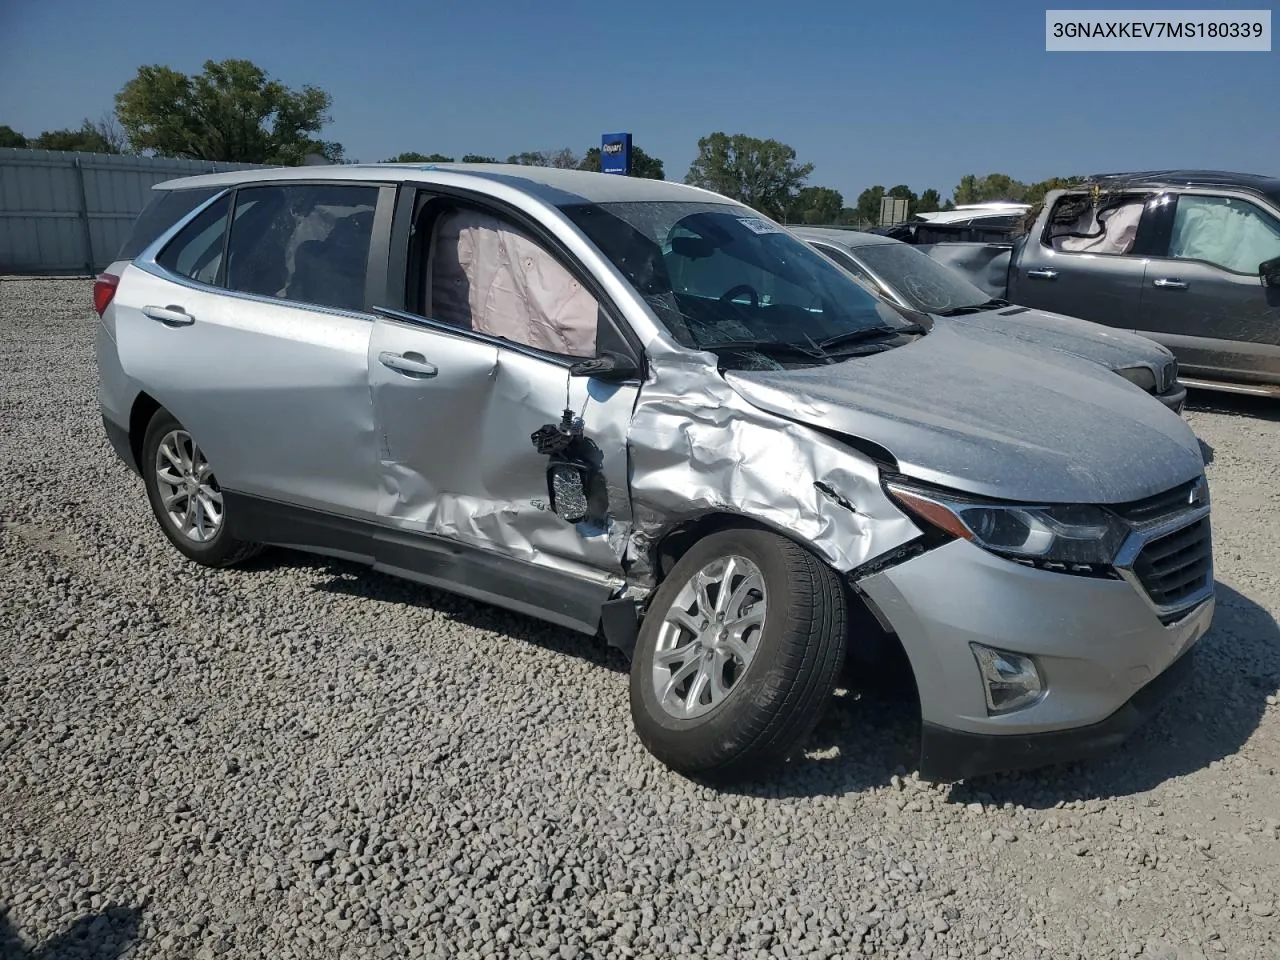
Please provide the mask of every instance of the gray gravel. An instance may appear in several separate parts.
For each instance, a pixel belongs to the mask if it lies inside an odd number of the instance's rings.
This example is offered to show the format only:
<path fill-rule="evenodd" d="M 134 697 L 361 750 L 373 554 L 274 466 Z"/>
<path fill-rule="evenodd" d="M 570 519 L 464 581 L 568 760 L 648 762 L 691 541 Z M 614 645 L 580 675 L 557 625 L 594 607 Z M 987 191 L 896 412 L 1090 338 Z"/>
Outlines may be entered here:
<path fill-rule="evenodd" d="M 648 757 L 629 728 L 624 662 L 584 637 L 345 565 L 274 551 L 247 570 L 212 572 L 185 562 L 159 534 L 138 481 L 112 456 L 98 421 L 88 282 L 0 280 L 0 955 L 29 958 L 663 957 L 1260 958 L 1280 955 L 1280 715 L 1276 712 L 1280 593 L 1280 405 L 1199 395 L 1190 419 L 1210 454 L 1221 606 L 1193 682 L 1113 759 L 949 787 L 923 785 L 909 773 L 915 728 L 904 705 L 843 696 L 792 770 L 756 788 L 716 793 L 673 776 Z"/>

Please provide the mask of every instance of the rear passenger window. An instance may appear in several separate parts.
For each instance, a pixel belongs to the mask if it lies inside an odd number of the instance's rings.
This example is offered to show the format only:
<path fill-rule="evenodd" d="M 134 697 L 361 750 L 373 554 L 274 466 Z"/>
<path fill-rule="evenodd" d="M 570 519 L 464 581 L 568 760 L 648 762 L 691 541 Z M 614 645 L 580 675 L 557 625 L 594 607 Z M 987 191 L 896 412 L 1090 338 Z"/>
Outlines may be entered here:
<path fill-rule="evenodd" d="M 240 292 L 348 310 L 364 310 L 366 273 L 378 190 L 376 186 L 306 185 L 260 186 L 238 190 L 229 243 L 225 287 Z"/>
<path fill-rule="evenodd" d="M 1260 264 L 1280 255 L 1280 222 L 1252 204 L 1235 198 L 1212 196 L 1184 195 L 1178 198 L 1169 247 L 1169 256 L 1173 258 L 1205 261 L 1233 272 L 1250 275 L 1260 274 Z"/>
<path fill-rule="evenodd" d="M 156 259 L 158 265 L 174 273 L 201 283 L 212 284 L 216 282 L 221 263 L 225 230 L 230 201 L 229 197 L 215 202 L 184 227 L 165 247 Z"/>
<path fill-rule="evenodd" d="M 116 257 L 120 260 L 132 260 L 161 235 L 197 207 L 218 192 L 219 188 L 201 188 L 199 189 L 156 191 L 135 222 L 127 239 Z"/>

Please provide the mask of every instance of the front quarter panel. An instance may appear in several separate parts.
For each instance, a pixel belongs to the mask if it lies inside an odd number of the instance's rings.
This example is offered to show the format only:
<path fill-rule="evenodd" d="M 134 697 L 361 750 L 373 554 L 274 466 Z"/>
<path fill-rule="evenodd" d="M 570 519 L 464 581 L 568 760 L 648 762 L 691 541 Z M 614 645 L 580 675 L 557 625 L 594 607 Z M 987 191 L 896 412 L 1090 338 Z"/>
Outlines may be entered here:
<path fill-rule="evenodd" d="M 887 497 L 880 484 L 879 468 L 869 457 L 810 428 L 749 405 L 724 381 L 714 365 L 696 355 L 669 356 L 651 362 L 651 378 L 642 388 L 632 421 L 630 443 L 632 508 L 635 524 L 628 560 L 633 575 L 655 572 L 647 568 L 655 543 L 681 522 L 708 514 L 731 514 L 768 526 L 805 544 L 838 571 L 849 572 L 920 536 L 921 532 Z"/>

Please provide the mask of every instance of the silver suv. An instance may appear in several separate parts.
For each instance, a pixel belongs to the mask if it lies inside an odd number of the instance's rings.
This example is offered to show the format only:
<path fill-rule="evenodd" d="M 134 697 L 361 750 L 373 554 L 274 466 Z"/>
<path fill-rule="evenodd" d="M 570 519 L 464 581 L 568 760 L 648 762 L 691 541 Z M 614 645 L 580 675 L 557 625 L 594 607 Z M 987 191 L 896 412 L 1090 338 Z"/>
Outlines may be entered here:
<path fill-rule="evenodd" d="M 793 752 L 810 732 L 844 668 L 871 683 L 898 653 L 910 664 L 923 716 L 921 774 L 945 780 L 1083 755 L 1118 742 L 1190 667 L 1188 652 L 1211 623 L 1214 587 L 1206 484 L 1198 442 L 1181 418 L 1105 367 L 1047 345 L 893 307 L 766 216 L 692 186 L 581 172 L 492 165 L 371 165 L 236 172 L 161 183 L 119 259 L 95 285 L 102 415 L 115 450 L 141 476 L 162 531 L 181 553 L 206 566 L 234 565 L 270 543 L 352 560 L 603 637 L 631 657 L 631 710 L 640 740 L 666 764 L 692 777 L 721 782 L 754 775 Z"/>

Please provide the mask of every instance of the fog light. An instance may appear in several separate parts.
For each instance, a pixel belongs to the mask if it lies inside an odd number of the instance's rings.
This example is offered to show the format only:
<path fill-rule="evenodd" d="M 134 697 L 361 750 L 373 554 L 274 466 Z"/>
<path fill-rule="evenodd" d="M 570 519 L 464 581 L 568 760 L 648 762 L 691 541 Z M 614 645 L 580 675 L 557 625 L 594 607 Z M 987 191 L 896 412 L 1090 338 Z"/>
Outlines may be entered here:
<path fill-rule="evenodd" d="M 971 642 L 971 648 L 978 664 L 983 681 L 988 713 L 1005 713 L 1027 707 L 1038 701 L 1044 693 L 1043 685 L 1034 661 L 1028 657 Z"/>

